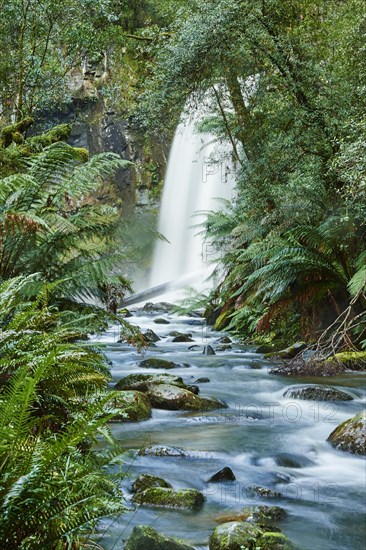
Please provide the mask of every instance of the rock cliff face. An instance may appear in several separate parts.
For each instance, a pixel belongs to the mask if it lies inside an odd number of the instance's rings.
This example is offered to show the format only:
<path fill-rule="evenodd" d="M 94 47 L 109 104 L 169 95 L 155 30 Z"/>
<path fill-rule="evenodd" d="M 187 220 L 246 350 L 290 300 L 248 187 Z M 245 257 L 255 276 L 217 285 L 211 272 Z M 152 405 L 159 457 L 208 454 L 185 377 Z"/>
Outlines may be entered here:
<path fill-rule="evenodd" d="M 69 101 L 55 110 L 41 113 L 38 124 L 34 131 L 43 130 L 51 126 L 64 123 L 72 124 L 72 131 L 68 142 L 73 146 L 86 148 L 91 155 L 107 151 L 111 151 L 119 154 L 125 159 L 135 163 L 130 167 L 117 173 L 114 181 L 116 195 L 124 202 L 124 210 L 131 211 L 135 208 L 151 208 L 155 206 L 163 180 L 170 143 L 159 143 L 153 142 L 139 130 L 132 127 L 128 119 L 109 106 L 101 91 L 108 80 L 108 71 L 102 61 L 96 65 L 84 65 L 74 71 L 69 80 Z"/>

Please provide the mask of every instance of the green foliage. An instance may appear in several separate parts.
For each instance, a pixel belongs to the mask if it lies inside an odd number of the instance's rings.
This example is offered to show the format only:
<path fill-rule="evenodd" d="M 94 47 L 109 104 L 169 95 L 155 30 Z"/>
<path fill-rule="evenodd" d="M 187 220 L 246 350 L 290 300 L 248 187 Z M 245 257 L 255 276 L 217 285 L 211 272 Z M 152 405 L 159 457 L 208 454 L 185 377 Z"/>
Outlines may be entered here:
<path fill-rule="evenodd" d="M 55 143 L 29 159 L 24 173 L 18 173 L 2 179 L 0 189 L 0 280 L 24 274 L 39 273 L 42 280 L 50 282 L 60 280 L 57 290 L 60 297 L 84 297 L 103 298 L 103 284 L 115 284 L 122 288 L 129 284 L 121 278 L 120 270 L 124 256 L 115 252 L 113 237 L 118 224 L 117 212 L 112 206 L 93 203 L 89 196 L 97 190 L 103 180 L 112 177 L 116 169 L 128 165 L 118 156 L 111 153 L 100 154 L 85 162 L 80 162 L 79 151 L 62 143 Z"/>
<path fill-rule="evenodd" d="M 104 455 L 91 450 L 91 444 L 98 435 L 114 444 L 106 425 L 120 410 L 114 410 L 115 393 L 107 390 L 108 372 L 102 353 L 89 346 L 75 341 L 75 337 L 85 337 L 97 314 L 85 316 L 67 311 L 60 311 L 48 305 L 49 295 L 54 291 L 55 285 L 46 285 L 35 301 L 24 300 L 30 280 L 35 277 L 11 279 L 0 286 L 0 484 L 0 529 L 2 536 L 2 548 L 64 548 L 94 546 L 90 537 L 99 519 L 105 515 L 122 513 L 124 506 L 119 488 L 119 476 L 108 476 L 106 468 L 121 451 L 117 450 Z"/>

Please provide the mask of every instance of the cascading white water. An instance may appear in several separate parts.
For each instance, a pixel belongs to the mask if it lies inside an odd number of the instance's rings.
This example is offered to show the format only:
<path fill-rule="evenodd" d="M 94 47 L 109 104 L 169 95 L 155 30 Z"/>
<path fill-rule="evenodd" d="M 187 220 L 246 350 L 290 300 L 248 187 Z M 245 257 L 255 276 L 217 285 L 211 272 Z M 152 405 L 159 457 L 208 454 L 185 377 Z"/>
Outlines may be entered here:
<path fill-rule="evenodd" d="M 180 124 L 177 129 L 169 157 L 161 206 L 158 230 L 169 242 L 159 240 L 156 244 L 150 278 L 150 287 L 179 280 L 192 282 L 193 286 L 199 287 L 198 280 L 202 282 L 209 273 L 213 252 L 212 246 L 204 240 L 197 225 L 205 220 L 205 215 L 197 212 L 219 209 L 222 205 L 221 199 L 232 199 L 234 187 L 234 164 L 231 158 L 232 154 L 230 146 L 227 142 L 219 141 L 210 133 L 198 133 L 195 129 L 196 121 L 192 118 L 186 122 Z"/>

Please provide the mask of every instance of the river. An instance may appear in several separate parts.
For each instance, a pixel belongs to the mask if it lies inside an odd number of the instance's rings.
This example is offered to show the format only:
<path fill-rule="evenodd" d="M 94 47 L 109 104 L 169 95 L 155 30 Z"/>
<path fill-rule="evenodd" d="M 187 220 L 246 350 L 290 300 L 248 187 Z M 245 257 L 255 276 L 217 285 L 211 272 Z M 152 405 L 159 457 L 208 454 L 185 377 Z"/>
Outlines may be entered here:
<path fill-rule="evenodd" d="M 228 511 L 238 511 L 244 507 L 258 504 L 279 505 L 286 509 L 288 517 L 281 525 L 283 532 L 303 550 L 362 550 L 365 542 L 364 502 L 365 458 L 334 450 L 325 440 L 336 426 L 364 408 L 366 395 L 363 376 L 359 373 L 349 373 L 329 379 L 301 379 L 272 375 L 267 371 L 272 362 L 255 353 L 254 348 L 233 344 L 231 350 L 220 351 L 214 356 L 202 354 L 203 345 L 210 344 L 217 348 L 216 340 L 224 335 L 200 324 L 202 320 L 170 314 L 149 314 L 138 309 L 129 321 L 144 330 L 151 327 L 162 339 L 146 353 L 146 357 L 158 357 L 191 365 L 167 372 L 181 375 L 186 383 L 193 383 L 197 378 L 206 377 L 211 381 L 200 385 L 200 395 L 217 397 L 228 404 L 228 409 L 206 413 L 175 411 L 153 410 L 152 419 L 143 422 L 112 424 L 112 432 L 126 450 L 124 471 L 128 473 L 123 483 L 127 506 L 131 507 L 131 483 L 140 472 L 163 476 L 176 488 L 195 488 L 203 492 L 207 500 L 201 511 L 191 512 L 141 506 L 122 515 L 116 520 L 103 522 L 103 547 L 107 550 L 121 550 L 135 524 L 152 525 L 157 531 L 183 539 L 197 549 L 207 549 L 209 535 L 217 525 L 216 516 Z M 118 331 L 115 326 L 98 339 L 106 345 L 106 353 L 112 362 L 111 373 L 115 382 L 128 374 L 163 372 L 136 367 L 141 355 L 129 345 L 118 342 Z M 287 399 L 282 396 L 288 386 L 305 382 L 332 385 L 351 393 L 355 400 L 335 403 Z M 152 444 L 174 446 L 191 451 L 188 458 L 137 456 L 138 449 Z M 225 466 L 229 466 L 237 477 L 235 482 L 207 484 L 206 479 Z M 192 343 L 173 343 L 168 334 L 172 331 L 189 332 L 200 350 L 188 351 Z M 249 489 L 253 484 L 280 492 L 282 497 L 273 499 L 259 498 Z M 162 315 L 171 322 L 167 325 L 155 324 L 153 320 Z"/>

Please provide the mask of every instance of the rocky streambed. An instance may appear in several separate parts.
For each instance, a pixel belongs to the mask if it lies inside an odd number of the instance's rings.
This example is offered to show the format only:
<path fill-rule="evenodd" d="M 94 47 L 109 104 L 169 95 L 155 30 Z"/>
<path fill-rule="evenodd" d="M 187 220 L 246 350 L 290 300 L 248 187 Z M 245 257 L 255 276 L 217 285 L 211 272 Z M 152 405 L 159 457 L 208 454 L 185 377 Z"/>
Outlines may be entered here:
<path fill-rule="evenodd" d="M 148 333 L 151 344 L 143 356 L 126 343 L 120 342 L 117 327 L 99 337 L 111 362 L 113 386 L 121 392 L 116 405 L 121 408 L 121 417 L 110 427 L 124 448 L 125 476 L 123 485 L 128 511 L 115 520 L 103 520 L 101 544 L 108 550 L 124 549 L 129 550 L 182 550 L 186 549 L 235 550 L 240 548 L 283 549 L 295 546 L 304 549 L 340 549 L 357 550 L 364 547 L 365 529 L 363 524 L 365 471 L 364 450 L 364 417 L 360 413 L 365 407 L 366 395 L 363 373 L 346 372 L 334 377 L 302 378 L 269 374 L 274 361 L 254 352 L 255 348 L 238 345 L 221 333 L 213 333 L 200 318 L 176 316 L 167 308 L 148 307 L 133 312 L 129 321 Z M 343 423 L 357 415 L 352 425 Z M 174 542 L 173 537 L 185 542 Z"/>

